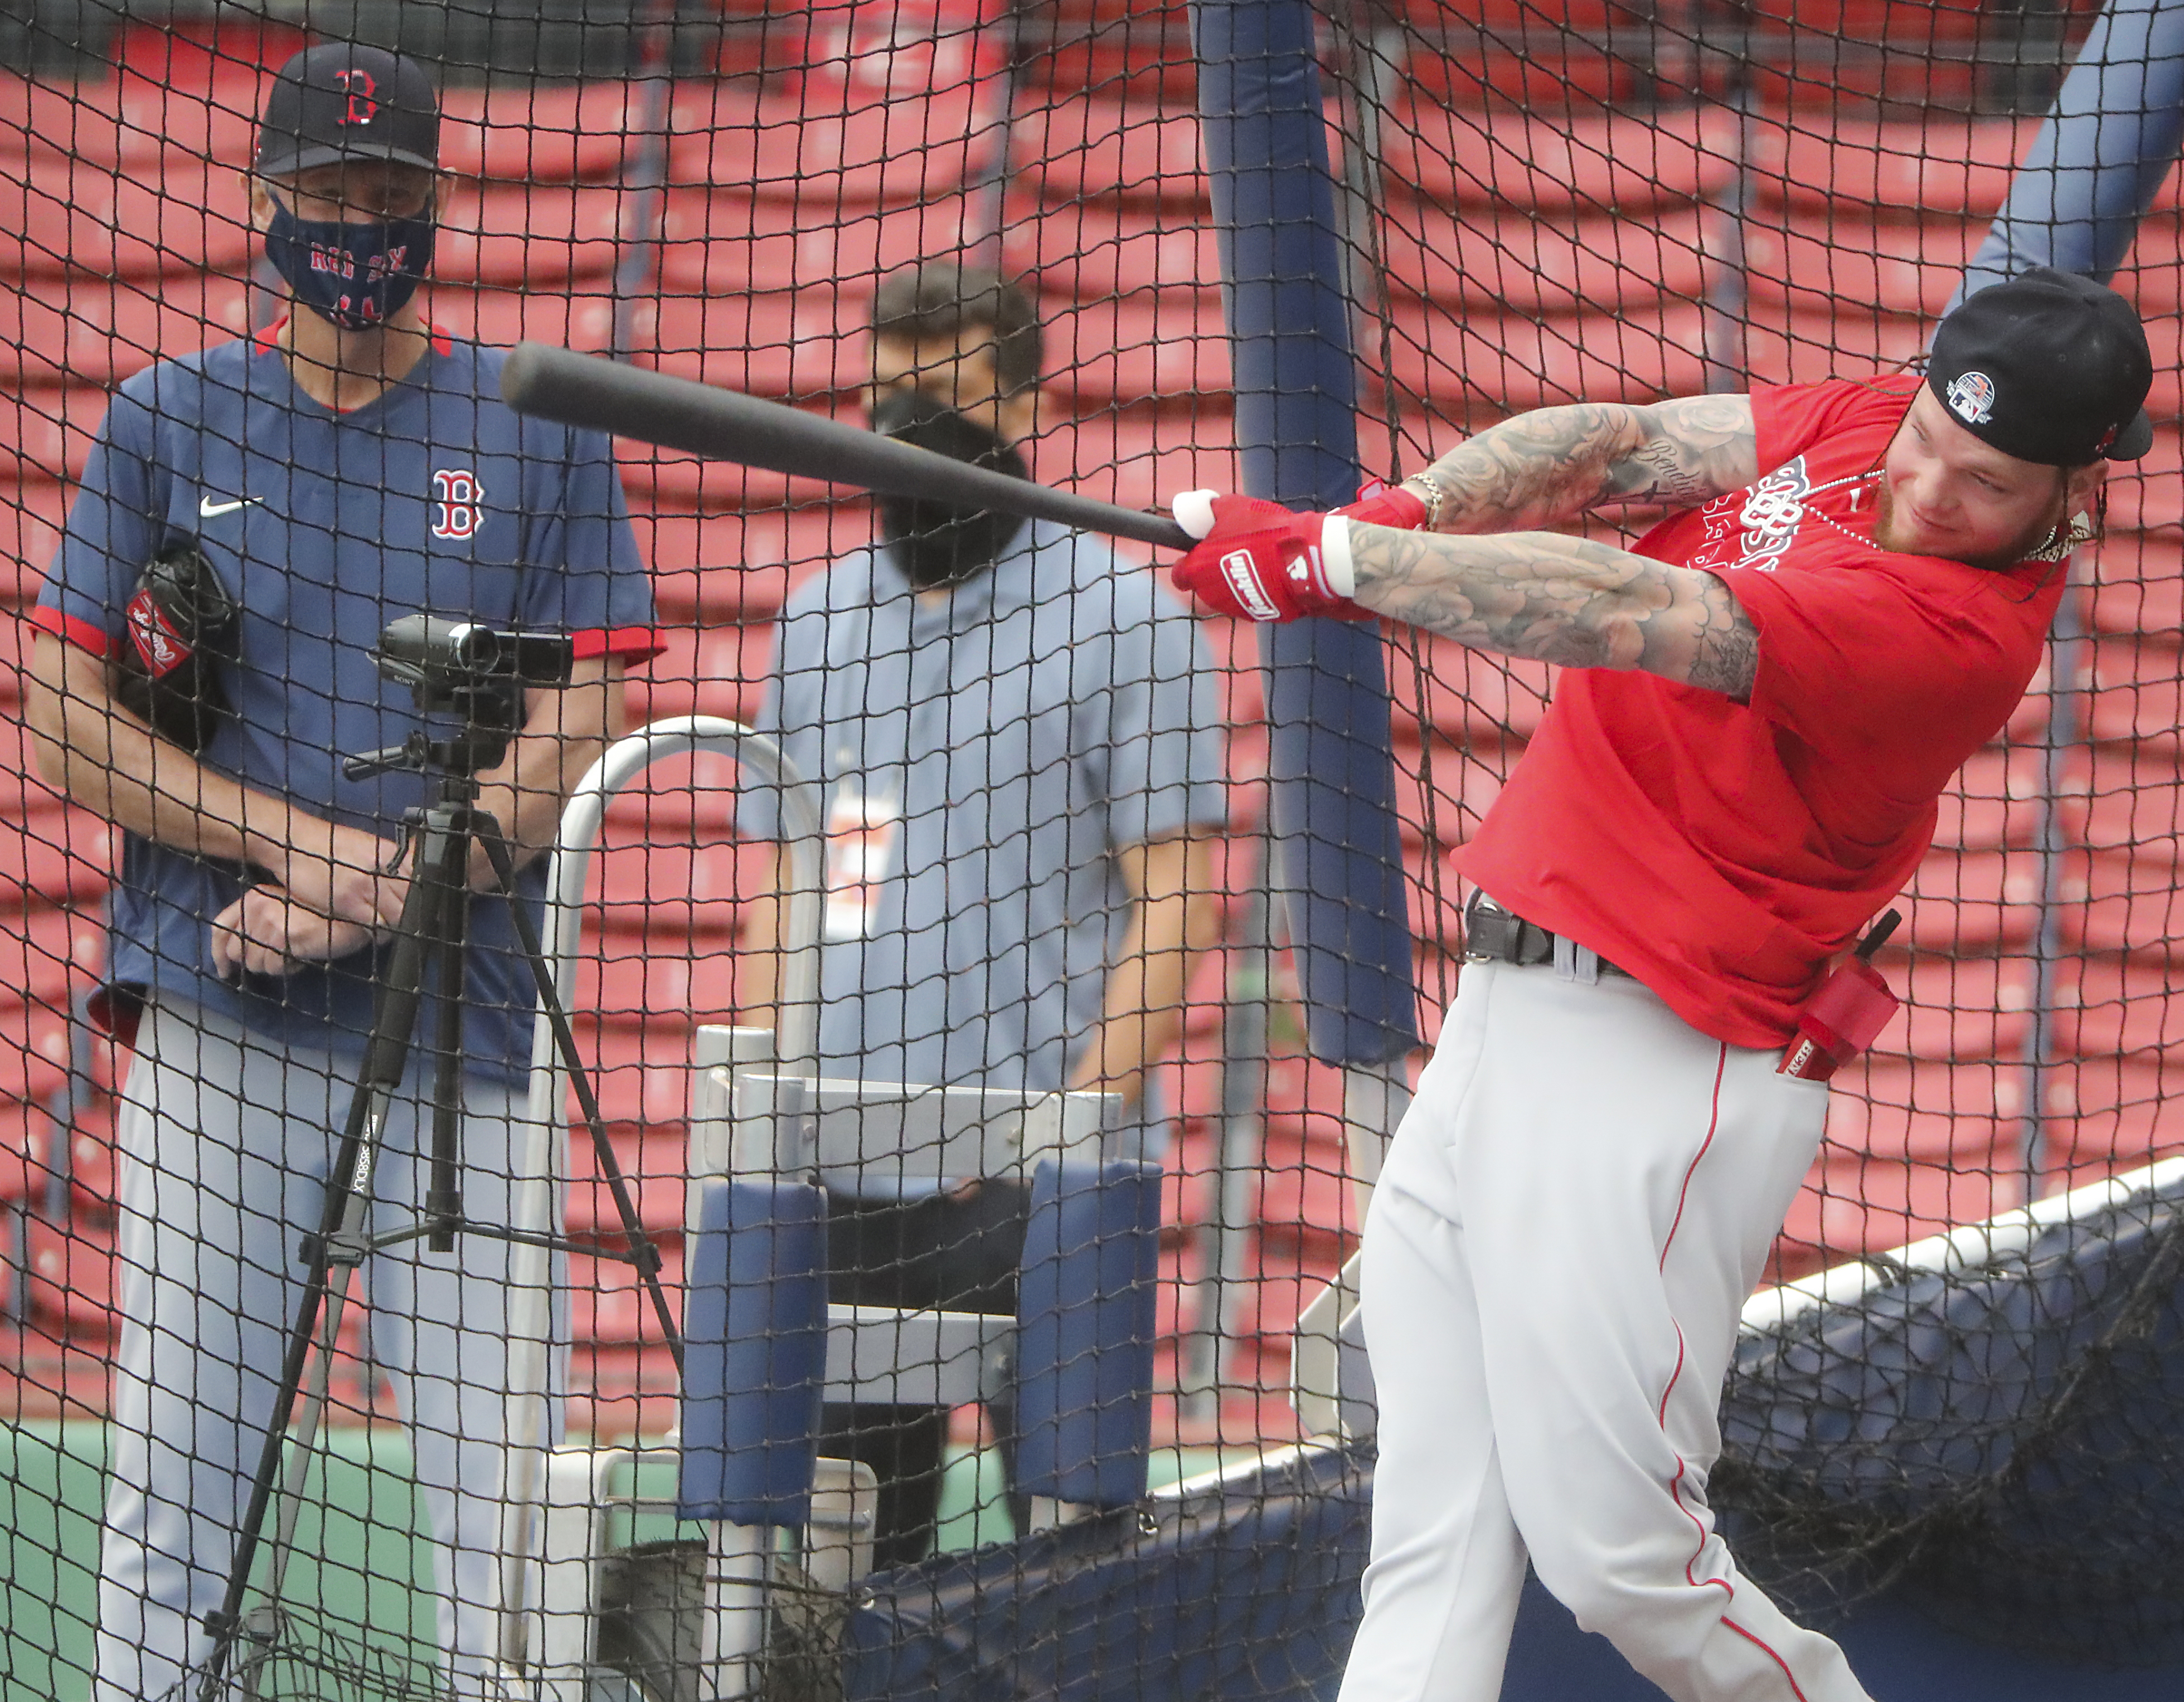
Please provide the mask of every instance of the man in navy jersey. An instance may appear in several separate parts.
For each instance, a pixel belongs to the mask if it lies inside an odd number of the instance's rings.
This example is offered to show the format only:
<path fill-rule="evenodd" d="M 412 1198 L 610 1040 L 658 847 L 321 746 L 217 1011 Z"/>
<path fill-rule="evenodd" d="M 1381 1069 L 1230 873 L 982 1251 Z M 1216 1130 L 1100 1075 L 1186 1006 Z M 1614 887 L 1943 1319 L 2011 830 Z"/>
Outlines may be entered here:
<path fill-rule="evenodd" d="M 135 1028 L 136 1056 L 124 1091 L 113 1468 L 101 1561 L 97 1702 L 162 1694 L 210 1647 L 203 1617 L 221 1599 L 297 1298 L 298 1231 L 314 1226 L 370 1020 L 374 984 L 407 887 L 402 817 L 432 787 L 415 773 L 347 778 L 344 756 L 394 745 L 423 724 L 406 688 L 381 677 L 370 652 L 389 621 L 419 612 L 575 633 L 578 660 L 568 690 L 534 692 L 506 758 L 482 776 L 482 802 L 515 844 L 523 903 L 542 896 L 541 865 L 568 790 L 622 725 L 622 667 L 654 654 L 651 599 L 605 437 L 518 417 L 499 399 L 499 356 L 432 332 L 410 299 L 430 264 L 440 194 L 435 91 L 415 63 L 339 44 L 296 55 L 270 92 L 250 174 L 252 218 L 293 298 L 287 317 L 254 338 L 154 366 L 123 384 L 109 410 L 40 606 L 28 709 L 42 767 L 70 795 L 125 830 L 104 1008 Z M 393 1377 L 438 1543 L 443 1677 L 469 1693 L 493 1650 L 507 1245 L 470 1236 L 446 1254 L 408 1240 L 365 1261 L 374 1358 Z M 168 743 L 115 703 L 116 666 L 142 631 L 125 614 L 145 563 L 176 543 L 197 548 L 238 610 L 233 641 L 214 669 L 227 707 L 199 752 Z M 482 895 L 472 906 L 463 1043 L 465 1198 L 473 1221 L 504 1223 L 534 1004 L 505 900 Z M 430 1058 L 421 1056 L 392 1115 L 373 1190 L 382 1229 L 415 1213 L 426 1190 Z"/>

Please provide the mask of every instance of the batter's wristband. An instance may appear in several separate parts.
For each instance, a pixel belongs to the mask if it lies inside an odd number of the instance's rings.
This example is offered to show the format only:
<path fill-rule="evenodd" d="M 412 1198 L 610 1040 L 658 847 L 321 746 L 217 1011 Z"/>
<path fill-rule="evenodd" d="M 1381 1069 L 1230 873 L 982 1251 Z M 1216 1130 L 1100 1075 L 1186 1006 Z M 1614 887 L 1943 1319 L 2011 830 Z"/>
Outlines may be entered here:
<path fill-rule="evenodd" d="M 1351 551 L 1351 521 L 1348 516 L 1337 513 L 1327 514 L 1323 521 L 1320 554 L 1328 591 L 1336 597 L 1354 602 L 1356 589 L 1354 563 Z"/>

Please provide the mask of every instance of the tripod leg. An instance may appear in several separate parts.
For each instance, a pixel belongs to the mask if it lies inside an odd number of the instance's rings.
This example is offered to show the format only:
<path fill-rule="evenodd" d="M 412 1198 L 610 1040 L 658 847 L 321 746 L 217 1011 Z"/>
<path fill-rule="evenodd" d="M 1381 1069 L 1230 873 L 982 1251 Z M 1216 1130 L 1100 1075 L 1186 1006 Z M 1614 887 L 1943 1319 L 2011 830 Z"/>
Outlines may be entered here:
<path fill-rule="evenodd" d="M 362 1257 L 364 1214 L 390 1104 L 406 1069 L 431 944 L 440 929 L 450 859 L 459 883 L 466 871 L 467 848 L 434 810 L 419 833 L 415 870 L 375 1001 L 373 1027 L 332 1174 L 320 1228 L 308 1243 L 306 1281 L 293 1322 L 247 1509 L 237 1531 L 234 1558 L 220 1607 L 206 1619 L 214 1643 L 201 1679 L 199 1702 L 218 1702 L 226 1666 L 245 1631 L 242 1609 L 281 1471 L 282 1449 L 322 1319 L 324 1356 L 330 1355 L 350 1273 Z M 309 1407 L 288 1495 L 298 1494 L 323 1402 L 322 1395 Z M 267 1600 L 277 1609 L 288 1551 L 284 1539 L 273 1555 Z M 293 1533 L 293 1510 L 285 1508 L 278 1527 L 284 1538 Z"/>
<path fill-rule="evenodd" d="M 449 891 L 443 893 L 441 934 L 437 943 L 437 1002 L 436 1010 L 431 1177 L 426 1200 L 426 1216 L 431 1226 L 427 1243 L 430 1251 L 451 1251 L 464 1220 L 460 1160 L 462 1016 L 468 906 L 467 892 Z"/>
<path fill-rule="evenodd" d="M 531 917 L 514 894 L 514 870 L 509 850 L 491 817 L 481 812 L 476 834 L 488 854 L 501 891 L 507 895 L 521 948 L 531 968 L 540 1001 L 584 1115 L 601 1174 L 616 1208 L 632 1263 L 647 1293 L 679 1374 L 683 1368 L 683 1344 L 680 1328 L 659 1276 L 662 1263 L 656 1247 L 643 1227 L 635 1203 L 609 1139 L 593 1088 L 565 1010 L 546 967 L 542 944 Z"/>

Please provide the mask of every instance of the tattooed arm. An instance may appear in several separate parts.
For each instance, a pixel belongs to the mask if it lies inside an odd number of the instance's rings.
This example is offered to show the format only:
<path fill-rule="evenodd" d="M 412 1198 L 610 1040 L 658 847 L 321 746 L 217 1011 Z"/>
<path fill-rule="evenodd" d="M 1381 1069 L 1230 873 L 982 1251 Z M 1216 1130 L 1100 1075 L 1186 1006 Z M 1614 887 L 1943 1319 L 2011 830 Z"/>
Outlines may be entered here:
<path fill-rule="evenodd" d="M 1588 403 L 1540 409 L 1513 418 L 1463 442 L 1409 481 L 1430 504 L 1436 487 L 1442 499 L 1434 530 L 1462 535 L 1557 526 L 1602 502 L 1650 502 L 1688 508 L 1750 483 L 1759 476 L 1754 417 L 1748 397 L 1702 396 L 1642 406 Z"/>
<path fill-rule="evenodd" d="M 1591 541 L 1535 531 L 1490 537 L 1451 537 L 1355 523 L 1349 534 L 1355 601 L 1380 614 L 1443 635 L 1474 648 L 1569 666 L 1639 670 L 1745 701 L 1749 698 L 1758 660 L 1758 631 L 1723 581 L 1709 573 L 1669 565 Z"/>

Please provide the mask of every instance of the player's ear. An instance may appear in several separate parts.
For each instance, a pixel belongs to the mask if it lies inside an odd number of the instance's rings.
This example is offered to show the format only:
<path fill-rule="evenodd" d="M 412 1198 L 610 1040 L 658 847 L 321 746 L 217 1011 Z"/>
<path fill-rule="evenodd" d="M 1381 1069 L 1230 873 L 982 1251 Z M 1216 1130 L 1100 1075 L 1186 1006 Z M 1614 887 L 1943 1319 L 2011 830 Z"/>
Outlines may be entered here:
<path fill-rule="evenodd" d="M 276 210 L 268 181 L 256 173 L 247 170 L 241 174 L 248 199 L 250 221 L 254 230 L 262 234 L 270 229 Z"/>
<path fill-rule="evenodd" d="M 2103 459 L 2096 460 L 2085 466 L 2065 470 L 2064 484 L 2066 514 L 2075 514 L 2092 508 L 2109 476 L 2109 463 Z"/>

